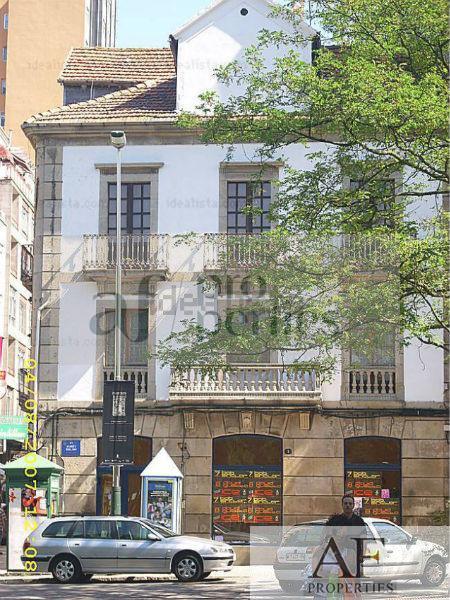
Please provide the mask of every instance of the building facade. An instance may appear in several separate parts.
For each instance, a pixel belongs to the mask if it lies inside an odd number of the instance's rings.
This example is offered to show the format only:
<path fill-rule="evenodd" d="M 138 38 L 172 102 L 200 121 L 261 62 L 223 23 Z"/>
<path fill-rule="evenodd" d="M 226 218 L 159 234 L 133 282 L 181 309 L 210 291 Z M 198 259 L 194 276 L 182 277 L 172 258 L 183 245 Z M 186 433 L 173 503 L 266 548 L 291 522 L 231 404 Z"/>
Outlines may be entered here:
<path fill-rule="evenodd" d="M 326 516 L 338 510 L 342 493 L 347 489 L 365 499 L 365 513 L 411 524 L 429 523 L 432 512 L 443 510 L 448 487 L 448 445 L 444 428 L 446 420 L 444 358 L 440 349 L 412 344 L 404 348 L 395 339 L 372 358 L 356 368 L 349 354 L 341 353 L 332 381 L 323 381 L 315 369 L 292 370 L 274 353 L 255 364 L 234 363 L 228 371 L 205 372 L 197 367 L 181 373 L 162 365 L 154 354 L 156 345 L 192 317 L 205 324 L 222 312 L 227 304 L 251 300 L 243 281 L 251 256 L 234 255 L 232 268 L 221 261 L 227 236 L 238 234 L 246 218 L 239 203 L 258 169 L 255 143 L 238 146 L 230 162 L 223 147 L 202 144 L 198 132 L 180 129 L 175 122 L 180 109 L 193 109 L 199 92 L 214 88 L 225 95 L 213 74 L 214 67 L 240 57 L 262 28 L 284 26 L 271 18 L 265 0 L 222 0 L 174 34 L 171 53 L 164 56 L 176 63 L 176 71 L 162 74 L 152 66 L 140 78 L 130 73 L 133 86 L 34 116 L 24 124 L 24 130 L 36 149 L 39 187 L 35 247 L 34 296 L 36 309 L 41 301 L 47 303 L 39 324 L 41 345 L 37 349 L 40 410 L 45 451 L 64 464 L 64 511 L 109 513 L 112 471 L 101 464 L 102 394 L 104 380 L 112 379 L 115 245 L 116 155 L 108 140 L 110 130 L 125 129 L 129 143 L 123 152 L 123 378 L 135 381 L 136 397 L 134 465 L 122 469 L 123 506 L 128 515 L 140 512 L 140 473 L 162 446 L 166 448 L 184 475 L 183 532 L 244 539 L 250 524 L 287 524 Z M 271 181 L 283 178 L 284 164 L 275 161 L 265 164 L 266 176 L 257 198 L 263 215 L 245 234 L 257 234 L 268 227 L 263 214 L 273 195 Z M 308 169 L 310 148 L 295 143 L 286 150 L 289 164 L 298 169 Z M 203 276 L 231 277 L 231 291 L 202 289 L 198 283 Z M 80 456 L 64 456 L 63 447 L 66 440 L 80 440 Z M 117 85 L 114 63 L 101 58 L 101 68 Z M 311 43 L 301 49 L 305 60 L 311 60 Z M 239 489 L 241 502 L 235 503 L 230 488 Z M 367 481 L 379 490 L 373 499 L 369 494 Z M 191 232 L 189 240 L 176 237 Z M 85 61 L 96 60 L 94 51 Z"/>
<path fill-rule="evenodd" d="M 30 153 L 32 148 L 21 129 L 22 122 L 31 115 L 52 106 L 62 104 L 61 90 L 57 80 L 71 46 L 114 46 L 116 31 L 116 0 L 72 0 L 68 3 L 57 0 L 8 0 L 0 3 L 0 40 L 2 56 L 0 62 L 1 89 L 0 98 L 0 113 L 5 129 L 12 132 L 12 144 L 25 148 Z"/>
<path fill-rule="evenodd" d="M 34 200 L 34 183 L 32 168 L 21 155 L 8 148 L 8 137 L 0 131 L 0 160 L 0 421 L 5 417 L 14 417 L 21 414 L 20 399 L 24 384 L 24 360 L 30 357 L 31 343 L 32 286 L 33 258 Z M 20 443 L 13 440 L 0 440 L 0 460 L 9 458 L 11 451 L 20 449 Z"/>

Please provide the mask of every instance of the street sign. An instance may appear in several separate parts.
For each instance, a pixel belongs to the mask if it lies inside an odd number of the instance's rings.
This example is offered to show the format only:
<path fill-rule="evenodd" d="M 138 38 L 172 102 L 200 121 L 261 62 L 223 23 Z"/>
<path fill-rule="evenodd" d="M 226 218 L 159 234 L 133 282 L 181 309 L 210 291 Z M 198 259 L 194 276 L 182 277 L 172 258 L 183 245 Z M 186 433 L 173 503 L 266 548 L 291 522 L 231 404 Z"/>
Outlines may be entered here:
<path fill-rule="evenodd" d="M 81 440 L 62 440 L 61 445 L 61 455 L 64 457 L 72 457 L 81 455 Z"/>
<path fill-rule="evenodd" d="M 116 465 L 133 463 L 134 431 L 134 418 L 135 386 L 133 381 L 106 381 L 104 384 L 103 403 L 103 421 L 102 434 L 103 456 L 103 464 Z"/>
<path fill-rule="evenodd" d="M 27 438 L 28 432 L 28 425 L 26 421 L 24 416 L 0 416 L 0 439 L 6 439 L 19 441 L 23 441 Z"/>

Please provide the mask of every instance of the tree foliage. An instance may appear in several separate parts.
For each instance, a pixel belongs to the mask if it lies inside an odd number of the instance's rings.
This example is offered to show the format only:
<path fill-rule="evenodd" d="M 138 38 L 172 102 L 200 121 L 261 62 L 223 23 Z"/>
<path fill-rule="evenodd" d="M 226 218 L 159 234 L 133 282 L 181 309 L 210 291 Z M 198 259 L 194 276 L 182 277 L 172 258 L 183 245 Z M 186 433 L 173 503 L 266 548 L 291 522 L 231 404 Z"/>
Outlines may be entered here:
<path fill-rule="evenodd" d="M 248 317 L 239 329 L 227 327 L 227 317 L 212 332 L 197 322 L 186 322 L 184 332 L 173 335 L 158 348 L 163 361 L 181 364 L 222 362 L 225 354 L 247 354 L 251 359 L 268 349 L 294 352 L 298 362 L 309 357 L 327 367 L 334 361 L 336 347 L 351 347 L 368 355 L 392 329 L 401 333 L 402 344 L 415 340 L 445 348 L 444 332 L 448 332 L 448 188 L 449 169 L 448 156 L 448 3 L 443 0 L 319 0 L 313 3 L 313 19 L 332 42 L 314 50 L 312 65 L 302 61 L 302 48 L 312 40 L 293 1 L 274 8 L 274 15 L 285 22 L 278 31 L 261 31 L 257 45 L 247 49 L 245 61 L 224 66 L 217 73 L 222 83 L 239 83 L 241 93 L 222 102 L 213 92 L 204 92 L 196 115 L 182 115 L 181 125 L 202 127 L 204 141 L 228 146 L 231 157 L 236 143 L 259 142 L 254 164 L 264 164 L 266 160 L 283 159 L 285 167 L 271 211 L 273 230 L 257 239 L 245 240 L 260 256 L 246 276 L 256 286 L 264 280 L 265 294 L 239 310 L 257 313 L 258 328 Z M 287 159 L 292 144 L 307 146 L 310 170 L 297 170 Z M 228 240 L 224 258 L 224 270 L 233 254 L 233 238 Z M 264 60 L 267 48 L 277 48 L 275 61 Z"/>

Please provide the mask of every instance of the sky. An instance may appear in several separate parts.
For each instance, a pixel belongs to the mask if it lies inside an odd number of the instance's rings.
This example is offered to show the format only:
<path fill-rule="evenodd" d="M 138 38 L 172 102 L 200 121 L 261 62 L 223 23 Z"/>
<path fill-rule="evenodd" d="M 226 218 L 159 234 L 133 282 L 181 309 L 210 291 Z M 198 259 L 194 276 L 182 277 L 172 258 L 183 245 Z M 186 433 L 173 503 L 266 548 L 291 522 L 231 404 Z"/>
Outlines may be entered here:
<path fill-rule="evenodd" d="M 175 31 L 194 16 L 202 9 L 211 4 L 211 0 L 118 0 L 118 20 L 117 47 L 159 47 L 168 46 L 168 36 Z"/>

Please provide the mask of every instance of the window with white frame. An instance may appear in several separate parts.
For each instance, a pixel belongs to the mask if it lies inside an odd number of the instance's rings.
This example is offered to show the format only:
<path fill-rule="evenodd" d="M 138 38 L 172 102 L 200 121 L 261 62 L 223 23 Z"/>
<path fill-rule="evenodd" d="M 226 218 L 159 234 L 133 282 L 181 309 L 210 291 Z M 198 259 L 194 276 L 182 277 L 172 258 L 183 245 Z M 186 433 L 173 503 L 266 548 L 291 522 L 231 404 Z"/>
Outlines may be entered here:
<path fill-rule="evenodd" d="M 24 234 L 24 235 L 28 236 L 29 232 L 29 230 L 30 214 L 28 208 L 25 203 L 22 203 L 21 212 L 21 230 Z"/>
<path fill-rule="evenodd" d="M 22 334 L 26 335 L 29 333 L 28 328 L 28 303 L 24 298 L 20 298 L 19 307 L 19 329 Z"/>
<path fill-rule="evenodd" d="M 9 306 L 9 323 L 11 327 L 15 328 L 17 323 L 18 297 L 17 291 L 12 287 L 10 287 Z"/>

